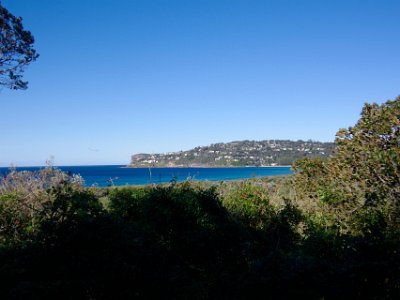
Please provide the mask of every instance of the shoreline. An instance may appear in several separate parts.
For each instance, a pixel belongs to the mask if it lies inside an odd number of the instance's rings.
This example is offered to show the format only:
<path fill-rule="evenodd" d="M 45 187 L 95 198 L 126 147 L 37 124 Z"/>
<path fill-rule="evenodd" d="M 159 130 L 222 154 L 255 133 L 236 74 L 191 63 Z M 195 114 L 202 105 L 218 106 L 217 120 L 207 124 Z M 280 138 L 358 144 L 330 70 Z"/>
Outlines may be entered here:
<path fill-rule="evenodd" d="M 150 169 L 148 168 L 155 169 L 180 169 L 187 168 L 185 169 L 196 168 L 201 168 L 216 169 L 218 168 L 223 169 L 244 168 L 283 168 L 292 167 L 292 165 L 286 165 L 266 166 L 208 166 L 202 165 L 196 166 L 198 165 L 184 166 L 141 166 L 139 167 L 126 165 L 128 166 L 123 166 L 119 168 L 123 168 L 142 169 Z"/>
<path fill-rule="evenodd" d="M 229 183 L 238 183 L 244 181 L 267 180 L 280 179 L 294 175 L 292 174 L 284 174 L 280 175 L 270 175 L 257 177 L 253 177 L 238 179 L 225 179 L 221 180 L 217 179 L 208 179 L 204 180 L 200 179 L 194 179 L 178 180 L 177 183 L 180 184 L 187 182 L 198 184 L 212 184 L 224 182 Z M 128 184 L 116 185 L 110 187 L 117 188 L 134 187 L 140 188 L 152 186 L 157 186 L 170 185 L 172 182 L 152 182 L 154 183 L 136 184 Z M 111 188 L 108 186 L 100 186 L 97 188 Z"/>

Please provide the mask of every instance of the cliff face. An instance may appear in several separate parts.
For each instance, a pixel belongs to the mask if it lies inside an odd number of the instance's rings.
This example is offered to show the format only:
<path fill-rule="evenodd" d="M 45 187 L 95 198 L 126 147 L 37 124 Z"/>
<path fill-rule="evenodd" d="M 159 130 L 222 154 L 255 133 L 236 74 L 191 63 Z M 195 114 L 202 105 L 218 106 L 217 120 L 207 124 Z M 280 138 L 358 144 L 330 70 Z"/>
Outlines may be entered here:
<path fill-rule="evenodd" d="M 212 144 L 208 146 L 199 147 L 186 151 L 174 152 L 159 154 L 136 154 L 131 157 L 130 167 L 221 167 L 244 166 L 263 166 L 286 165 L 291 165 L 295 160 L 306 157 L 326 157 L 332 154 L 334 144 L 311 141 L 270 140 L 258 141 L 246 141 Z"/>

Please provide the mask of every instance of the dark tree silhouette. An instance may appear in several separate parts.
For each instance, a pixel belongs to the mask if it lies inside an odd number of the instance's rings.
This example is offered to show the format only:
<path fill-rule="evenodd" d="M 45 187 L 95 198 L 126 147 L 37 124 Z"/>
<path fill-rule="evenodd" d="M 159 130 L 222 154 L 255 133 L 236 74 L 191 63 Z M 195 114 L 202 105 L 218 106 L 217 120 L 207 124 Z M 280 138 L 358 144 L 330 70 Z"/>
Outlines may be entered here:
<path fill-rule="evenodd" d="M 0 85 L 5 86 L 11 89 L 26 89 L 28 82 L 22 80 L 22 74 L 26 65 L 33 61 L 35 61 L 38 55 L 33 47 L 34 39 L 29 31 L 24 30 L 21 17 L 16 17 L 0 4 Z"/>

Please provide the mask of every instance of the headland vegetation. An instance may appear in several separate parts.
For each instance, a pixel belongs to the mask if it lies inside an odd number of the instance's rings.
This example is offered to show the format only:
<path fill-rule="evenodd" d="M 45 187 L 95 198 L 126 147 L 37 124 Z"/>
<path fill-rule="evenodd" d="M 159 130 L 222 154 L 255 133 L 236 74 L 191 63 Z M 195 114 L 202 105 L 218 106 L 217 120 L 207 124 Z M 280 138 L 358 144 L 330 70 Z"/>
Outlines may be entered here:
<path fill-rule="evenodd" d="M 252 141 L 246 140 L 244 141 L 236 141 L 228 143 L 218 143 L 205 146 L 199 146 L 193 149 L 183 151 L 153 154 L 143 153 L 132 155 L 129 167 L 208 167 L 206 168 L 219 167 L 270 166 L 285 166 L 292 165 L 297 159 L 306 158 L 329 157 L 333 151 L 334 144 L 326 142 L 324 143 L 310 140 L 306 141 L 274 140 Z"/>

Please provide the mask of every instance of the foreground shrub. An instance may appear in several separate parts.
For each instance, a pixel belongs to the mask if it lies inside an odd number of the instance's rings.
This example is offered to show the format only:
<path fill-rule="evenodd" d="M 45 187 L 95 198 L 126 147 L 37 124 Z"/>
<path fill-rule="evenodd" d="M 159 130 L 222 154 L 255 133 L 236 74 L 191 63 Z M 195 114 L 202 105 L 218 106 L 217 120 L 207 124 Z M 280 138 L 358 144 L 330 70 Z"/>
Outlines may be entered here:
<path fill-rule="evenodd" d="M 275 212 L 274 207 L 270 204 L 268 192 L 260 186 L 251 181 L 241 181 L 238 185 L 233 187 L 225 196 L 223 200 L 223 204 L 234 218 L 243 225 L 251 227 L 255 229 L 262 229 L 268 227 Z"/>
<path fill-rule="evenodd" d="M 124 217 L 127 221 L 140 225 L 153 240 L 166 251 L 173 254 L 188 272 L 192 273 L 191 278 L 197 280 L 189 284 L 204 289 L 203 284 L 214 286 L 218 284 L 222 277 L 230 277 L 230 271 L 244 268 L 244 259 L 240 250 L 241 238 L 238 226 L 232 222 L 230 216 L 222 204 L 214 188 L 193 188 L 189 182 L 181 184 L 172 184 L 166 187 L 159 187 L 143 189 L 116 189 L 110 192 L 110 204 L 111 212 Z"/>
<path fill-rule="evenodd" d="M 67 186 L 72 190 L 77 191 L 83 191 L 84 187 L 82 178 L 78 175 L 69 175 L 50 166 L 35 172 L 23 171 L 19 172 L 14 169 L 6 176 L 0 179 L 0 243 L 7 243 L 20 242 L 27 239 L 37 233 L 43 220 L 51 217 L 54 201 L 56 199 L 54 191 Z"/>

